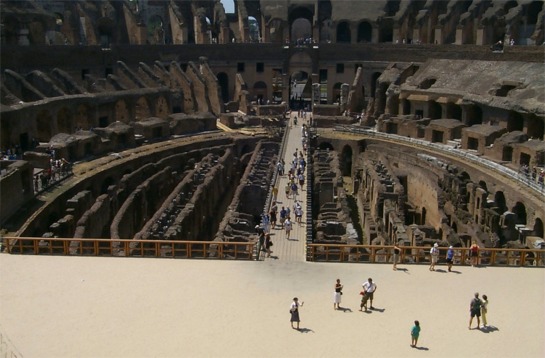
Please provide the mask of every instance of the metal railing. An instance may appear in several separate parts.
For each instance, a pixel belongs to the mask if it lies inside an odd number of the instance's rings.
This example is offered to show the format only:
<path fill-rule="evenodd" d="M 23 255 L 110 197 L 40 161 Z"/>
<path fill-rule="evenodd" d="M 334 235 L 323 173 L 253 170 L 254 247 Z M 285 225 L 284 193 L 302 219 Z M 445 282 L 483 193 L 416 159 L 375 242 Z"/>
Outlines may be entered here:
<path fill-rule="evenodd" d="M 497 172 L 506 177 L 516 181 L 521 184 L 526 186 L 541 195 L 545 195 L 545 186 L 535 181 L 529 180 L 526 175 L 494 162 L 488 159 L 473 154 L 465 150 L 458 149 L 441 144 L 429 142 L 425 140 L 401 136 L 399 135 L 380 132 L 367 128 L 363 127 L 343 125 L 339 125 L 334 128 L 335 131 L 363 135 L 406 143 L 414 146 L 437 150 L 464 160 L 468 160 L 480 165 L 484 166 Z"/>
<path fill-rule="evenodd" d="M 322 262 L 344 262 L 367 263 L 389 263 L 393 264 L 393 250 L 394 246 L 376 245 L 351 245 L 329 244 L 307 244 L 307 257 L 309 261 Z M 479 266 L 488 266 L 545 267 L 545 250 L 541 249 L 519 249 L 497 248 L 482 248 L 479 250 L 478 263 Z M 401 246 L 401 252 L 399 255 L 398 264 L 430 264 L 431 260 L 430 247 L 414 246 Z M 469 248 L 461 248 L 457 247 L 453 248 L 454 254 L 454 265 L 471 265 Z M 446 248 L 440 248 L 440 258 L 438 263 L 442 264 L 446 263 Z"/>
<path fill-rule="evenodd" d="M 19 254 L 81 256 L 143 257 L 172 258 L 228 259 L 245 260 L 254 260 L 254 250 L 255 242 L 229 242 L 207 241 L 184 241 L 162 240 L 122 240 L 100 239 L 24 237 L 3 237 L 2 246 L 8 254 Z"/>

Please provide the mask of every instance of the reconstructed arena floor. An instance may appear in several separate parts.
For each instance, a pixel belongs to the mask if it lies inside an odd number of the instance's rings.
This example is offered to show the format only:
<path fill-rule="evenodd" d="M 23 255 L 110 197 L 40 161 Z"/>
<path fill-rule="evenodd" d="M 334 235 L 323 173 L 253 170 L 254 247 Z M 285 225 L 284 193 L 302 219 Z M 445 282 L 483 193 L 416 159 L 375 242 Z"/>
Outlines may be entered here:
<path fill-rule="evenodd" d="M 259 262 L 77 257 L 25 256 L 2 254 L 0 258 L 0 325 L 3 349 L 24 357 L 359 357 L 545 357 L 545 270 L 539 269 L 454 267 L 455 272 L 449 273 L 442 266 L 435 273 L 420 265 L 401 266 L 395 272 L 389 264 L 342 264 L 283 261 L 279 259 L 268 259 Z M 475 291 L 489 295 L 489 330 L 468 330 L 469 303 Z M 358 312 L 361 284 L 370 276 L 378 285 L 374 303 L 376 310 L 366 313 Z M 304 302 L 301 312 L 301 331 L 290 329 L 289 306 L 294 295 Z M 343 310 L 334 311 L 332 301 L 334 282 L 338 277 L 344 285 Z M 410 348 L 410 329 L 415 319 L 420 320 L 422 329 L 418 348 Z"/>

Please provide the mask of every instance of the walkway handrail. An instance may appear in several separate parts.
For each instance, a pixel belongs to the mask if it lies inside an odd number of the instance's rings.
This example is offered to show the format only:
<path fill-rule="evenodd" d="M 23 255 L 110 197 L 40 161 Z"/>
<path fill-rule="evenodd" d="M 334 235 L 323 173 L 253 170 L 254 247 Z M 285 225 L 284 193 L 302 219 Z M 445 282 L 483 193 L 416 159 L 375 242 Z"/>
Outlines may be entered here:
<path fill-rule="evenodd" d="M 527 179 L 521 181 L 521 177 L 518 172 L 502 165 L 496 163 L 486 158 L 480 157 L 463 150 L 450 147 L 445 145 L 429 142 L 424 140 L 401 136 L 399 135 L 379 132 L 369 128 L 345 125 L 339 125 L 334 128 L 335 131 L 367 135 L 372 137 L 388 139 L 412 144 L 412 145 L 441 151 L 457 157 L 464 160 L 469 160 L 479 165 L 483 165 L 499 173 L 524 185 L 533 190 L 538 194 L 545 195 L 545 187 L 541 187 L 536 183 L 534 183 Z"/>
<path fill-rule="evenodd" d="M 32 237 L 2 237 L 2 246 L 8 254 L 42 254 L 76 256 L 99 256 L 181 258 L 231 259 L 246 260 L 254 260 L 255 242 L 244 242 L 194 241 L 158 240 L 138 240 L 122 239 L 118 240 L 86 238 L 54 238 Z"/>
<path fill-rule="evenodd" d="M 324 262 L 348 262 L 371 263 L 393 263 L 394 246 L 386 245 L 355 245 L 333 244 L 323 244 L 316 243 L 307 245 L 307 256 L 309 261 Z M 526 266 L 545 267 L 545 249 L 539 249 L 491 248 L 481 248 L 479 251 L 479 266 Z M 399 258 L 399 264 L 429 264 L 431 261 L 430 252 L 430 246 L 426 247 L 420 246 L 402 246 Z M 470 265 L 470 257 L 469 248 L 461 247 L 454 247 L 454 265 Z M 440 258 L 439 263 L 445 263 L 447 248 L 440 248 Z"/>

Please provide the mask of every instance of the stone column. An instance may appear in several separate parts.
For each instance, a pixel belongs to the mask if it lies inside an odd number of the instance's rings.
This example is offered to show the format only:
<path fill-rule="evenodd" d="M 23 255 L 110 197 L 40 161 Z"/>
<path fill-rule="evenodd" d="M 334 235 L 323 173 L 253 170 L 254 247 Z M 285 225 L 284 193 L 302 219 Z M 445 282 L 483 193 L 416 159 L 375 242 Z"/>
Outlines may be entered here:
<path fill-rule="evenodd" d="M 486 40 L 485 32 L 485 28 L 481 26 L 477 29 L 476 34 L 476 42 L 475 40 L 476 45 L 484 45 Z"/>

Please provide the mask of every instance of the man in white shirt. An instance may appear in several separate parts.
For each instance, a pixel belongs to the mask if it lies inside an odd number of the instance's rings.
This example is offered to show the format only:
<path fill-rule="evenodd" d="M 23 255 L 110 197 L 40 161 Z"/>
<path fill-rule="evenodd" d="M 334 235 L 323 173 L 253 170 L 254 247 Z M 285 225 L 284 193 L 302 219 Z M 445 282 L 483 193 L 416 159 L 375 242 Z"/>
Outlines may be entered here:
<path fill-rule="evenodd" d="M 360 306 L 360 311 L 362 311 L 362 308 L 365 308 L 365 312 L 367 312 L 367 301 L 370 300 L 370 309 L 374 309 L 373 305 L 372 305 L 374 293 L 377 289 L 377 285 L 372 281 L 372 278 L 369 278 L 367 282 L 363 283 L 363 289 L 362 293 L 363 295 Z"/>

